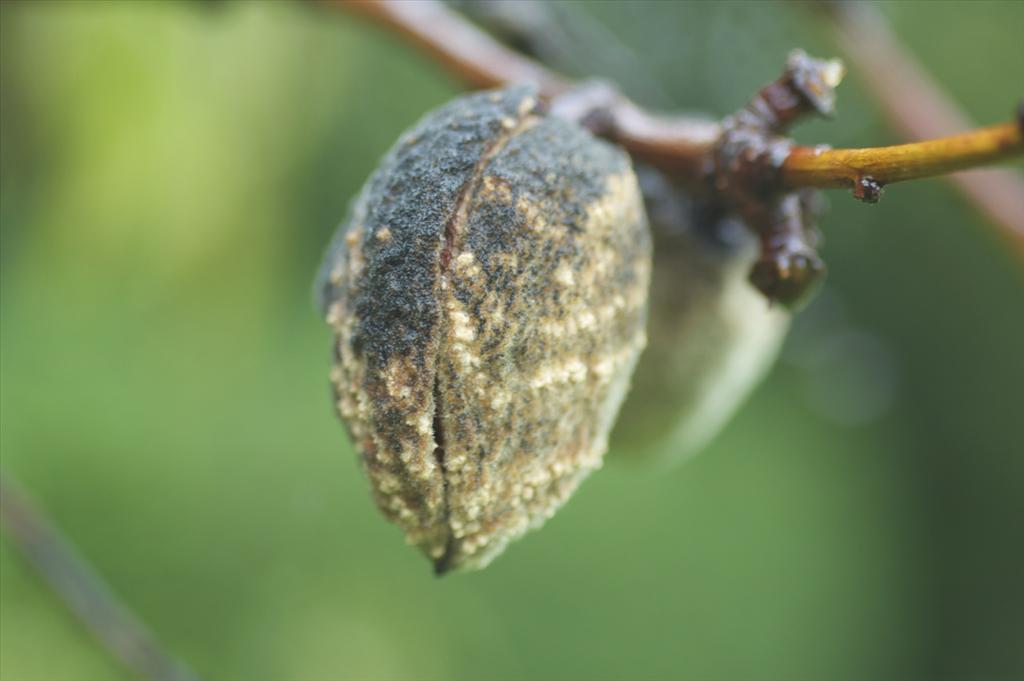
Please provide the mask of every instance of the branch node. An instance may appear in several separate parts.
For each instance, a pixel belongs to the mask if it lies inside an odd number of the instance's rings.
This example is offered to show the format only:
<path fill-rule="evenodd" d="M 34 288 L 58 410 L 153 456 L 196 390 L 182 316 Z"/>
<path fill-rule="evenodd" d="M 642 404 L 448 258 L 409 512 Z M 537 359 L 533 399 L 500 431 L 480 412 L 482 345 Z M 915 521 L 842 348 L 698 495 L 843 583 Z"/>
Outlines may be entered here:
<path fill-rule="evenodd" d="M 883 184 L 879 182 L 870 176 L 862 176 L 855 182 L 853 190 L 853 196 L 858 200 L 870 204 L 876 204 L 880 200 L 883 190 Z"/>
<path fill-rule="evenodd" d="M 748 279 L 771 301 L 795 308 L 808 299 L 825 275 L 825 266 L 815 250 L 816 232 L 812 207 L 816 198 L 816 191 L 787 188 L 783 182 L 784 166 L 796 147 L 791 139 L 782 135 L 794 123 L 810 114 L 832 116 L 835 108 L 835 88 L 842 79 L 844 68 L 839 60 L 816 60 L 801 50 L 794 50 L 788 57 L 783 75 L 760 90 L 746 107 L 724 121 L 722 133 L 713 150 L 710 178 L 712 191 L 729 211 L 736 213 L 761 239 L 761 256 L 752 269 Z"/>
<path fill-rule="evenodd" d="M 768 204 L 762 216 L 747 216 L 748 223 L 758 229 L 761 240 L 762 254 L 751 269 L 748 280 L 772 302 L 778 302 L 791 309 L 797 309 L 810 299 L 825 277 L 827 268 L 815 249 L 819 234 L 813 224 L 813 209 L 817 193 L 813 191 L 788 192 Z"/>
<path fill-rule="evenodd" d="M 618 89 L 613 83 L 599 79 L 590 79 L 581 82 L 550 99 L 549 110 L 552 115 L 575 122 L 597 136 L 609 138 L 615 138 L 616 131 L 615 109 L 622 105 L 623 97 Z"/>
<path fill-rule="evenodd" d="M 788 56 L 783 74 L 777 79 L 762 88 L 744 109 L 735 116 L 746 123 L 776 134 L 784 133 L 792 124 L 809 114 L 817 114 L 826 118 L 834 117 L 835 110 L 835 89 L 840 83 L 845 72 L 842 62 L 836 59 L 824 60 L 813 58 L 801 49 L 794 49 Z"/>
<path fill-rule="evenodd" d="M 820 115 L 831 119 L 835 113 L 835 90 L 841 82 L 846 72 L 845 66 L 841 60 L 837 59 L 822 60 L 813 58 L 801 49 L 794 49 L 788 56 L 786 66 L 786 74 L 792 82 L 793 86 Z"/>

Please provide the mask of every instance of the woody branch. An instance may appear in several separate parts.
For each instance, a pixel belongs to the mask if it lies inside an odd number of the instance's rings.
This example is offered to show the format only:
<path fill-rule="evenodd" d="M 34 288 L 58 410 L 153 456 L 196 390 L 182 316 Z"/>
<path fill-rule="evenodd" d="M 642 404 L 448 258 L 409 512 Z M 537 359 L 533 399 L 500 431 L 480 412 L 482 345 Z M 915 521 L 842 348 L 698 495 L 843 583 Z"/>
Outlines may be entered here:
<path fill-rule="evenodd" d="M 818 187 L 823 188 L 856 187 L 860 178 L 869 177 L 881 185 L 939 175 L 968 168 L 989 165 L 1024 155 L 1024 135 L 1020 120 L 920 143 L 861 149 L 826 149 L 794 145 L 779 167 L 780 188 Z M 531 81 L 539 85 L 542 96 L 552 101 L 572 91 L 573 83 L 536 62 L 504 46 L 442 4 L 434 1 L 402 2 L 395 0 L 325 0 L 325 4 L 370 18 L 410 40 L 473 88 L 495 87 L 514 82 Z M 601 119 L 598 132 L 621 145 L 634 156 L 664 171 L 686 186 L 700 186 L 722 129 L 719 124 L 701 119 L 652 115 L 620 94 L 609 91 L 598 104 Z"/>

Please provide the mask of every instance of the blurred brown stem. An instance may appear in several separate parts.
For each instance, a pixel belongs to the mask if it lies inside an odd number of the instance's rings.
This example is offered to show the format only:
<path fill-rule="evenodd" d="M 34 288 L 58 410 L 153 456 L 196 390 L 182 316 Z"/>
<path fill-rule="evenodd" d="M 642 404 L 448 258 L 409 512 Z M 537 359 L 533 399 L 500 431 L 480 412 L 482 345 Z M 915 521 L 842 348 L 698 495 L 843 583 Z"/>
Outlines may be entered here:
<path fill-rule="evenodd" d="M 180 661 L 162 649 L 151 633 L 116 596 L 51 522 L 32 504 L 27 495 L 7 472 L 0 471 L 0 522 L 10 542 L 20 550 L 24 557 L 40 577 L 94 636 L 114 657 L 140 677 L 157 681 L 198 681 L 198 677 Z"/>
<path fill-rule="evenodd" d="M 973 167 L 987 165 L 1024 154 L 1020 123 L 1007 123 L 916 144 L 877 148 L 824 150 L 813 147 L 795 146 L 780 167 L 781 188 L 818 187 L 856 187 L 858 180 L 867 176 L 880 184 L 930 177 Z M 321 0 L 325 4 L 375 20 L 421 48 L 473 88 L 494 87 L 529 80 L 539 85 L 542 96 L 551 101 L 571 96 L 574 84 L 542 65 L 506 47 L 436 0 L 405 2 L 398 0 Z M 713 152 L 722 126 L 705 120 L 652 115 L 616 92 L 598 99 L 589 112 L 599 114 L 598 133 L 620 144 L 636 158 L 648 162 L 690 188 L 703 188 L 713 171 Z"/>
<path fill-rule="evenodd" d="M 469 87 L 485 89 L 513 82 L 535 82 L 545 97 L 554 97 L 572 87 L 572 82 L 552 72 L 540 64 L 505 47 L 439 2 L 431 0 L 420 2 L 403 2 L 399 0 L 324 0 L 324 4 L 331 5 L 352 13 L 361 14 L 398 33 L 452 71 Z"/>
<path fill-rule="evenodd" d="M 550 101 L 573 90 L 576 83 L 553 72 L 544 66 L 499 43 L 460 15 L 436 1 L 403 2 L 399 0 L 323 0 L 324 4 L 367 17 L 395 32 L 424 51 L 437 62 L 451 71 L 470 88 L 491 88 L 519 82 L 532 82 L 538 85 L 542 97 Z M 703 162 L 718 136 L 720 126 L 709 120 L 659 117 L 648 113 L 623 96 L 610 92 L 599 102 L 602 116 L 602 135 L 614 140 L 633 154 L 691 184 L 699 180 Z"/>

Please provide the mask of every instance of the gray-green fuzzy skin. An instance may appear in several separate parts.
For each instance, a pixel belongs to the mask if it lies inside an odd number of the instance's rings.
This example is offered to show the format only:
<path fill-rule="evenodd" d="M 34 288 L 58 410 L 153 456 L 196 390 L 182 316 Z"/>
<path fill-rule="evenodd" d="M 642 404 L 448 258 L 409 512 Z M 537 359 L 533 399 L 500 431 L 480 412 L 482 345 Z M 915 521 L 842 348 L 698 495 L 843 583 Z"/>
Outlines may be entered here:
<path fill-rule="evenodd" d="M 789 327 L 791 313 L 780 305 L 772 305 L 748 281 L 749 270 L 759 254 L 757 239 L 740 222 L 694 214 L 687 201 L 665 210 L 650 209 L 654 247 L 647 346 L 633 374 L 633 385 L 611 436 L 614 459 L 674 464 L 699 452 L 722 428 L 770 370 Z"/>
<path fill-rule="evenodd" d="M 368 182 L 327 255 L 320 284 L 325 314 L 335 333 L 335 366 L 331 374 L 338 409 L 359 451 L 379 508 L 432 559 L 438 572 L 485 565 L 513 539 L 548 518 L 588 473 L 600 465 L 610 430 L 643 344 L 652 247 L 642 202 L 628 156 L 572 124 L 538 114 L 534 89 L 520 87 L 465 96 L 430 114 L 400 139 Z"/>

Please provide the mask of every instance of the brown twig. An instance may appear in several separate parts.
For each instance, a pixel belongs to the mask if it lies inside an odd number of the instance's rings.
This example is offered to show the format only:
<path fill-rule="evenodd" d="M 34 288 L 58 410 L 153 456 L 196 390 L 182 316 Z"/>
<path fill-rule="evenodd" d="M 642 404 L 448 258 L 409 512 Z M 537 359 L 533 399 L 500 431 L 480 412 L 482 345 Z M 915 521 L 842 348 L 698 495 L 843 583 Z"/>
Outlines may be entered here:
<path fill-rule="evenodd" d="M 366 16 L 386 27 L 397 32 L 425 51 L 442 65 L 454 72 L 470 88 L 491 88 L 514 82 L 534 82 L 540 87 L 543 97 L 552 98 L 571 88 L 572 82 L 552 72 L 538 63 L 503 46 L 438 1 L 406 2 L 391 0 L 324 0 L 324 4 L 331 5 L 349 12 Z"/>
<path fill-rule="evenodd" d="M 574 90 L 575 84 L 536 62 L 502 45 L 455 12 L 436 1 L 403 2 L 399 0 L 322 0 L 324 4 L 369 18 L 407 39 L 452 72 L 471 88 L 491 88 L 518 82 L 534 82 L 544 99 L 553 100 Z M 593 103 L 602 109 L 602 134 L 620 144 L 632 154 L 671 174 L 687 184 L 698 183 L 704 161 L 721 130 L 714 121 L 652 115 L 609 88 L 600 101 Z"/>
<path fill-rule="evenodd" d="M 820 150 L 810 147 L 795 147 L 783 165 L 783 183 L 790 187 L 851 188 L 862 178 L 869 177 L 883 185 L 897 182 L 941 175 L 983 164 L 994 163 L 1020 156 L 1024 146 L 1024 135 L 1017 123 L 1007 123 L 979 129 L 953 136 L 894 146 L 862 149 L 830 149 Z"/>
<path fill-rule="evenodd" d="M 183 663 L 162 649 L 152 634 L 123 604 L 73 547 L 33 504 L 8 473 L 0 471 L 0 520 L 7 536 L 43 580 L 58 596 L 68 608 L 113 656 L 140 677 L 157 681 L 198 681 L 198 677 Z"/>
<path fill-rule="evenodd" d="M 413 42 L 472 87 L 493 87 L 524 80 L 538 83 L 543 97 L 552 100 L 572 91 L 574 84 L 534 61 L 502 45 L 438 1 L 402 2 L 398 0 L 323 0 L 326 4 L 371 18 Z M 882 184 L 943 174 L 955 170 L 988 164 L 1024 154 L 1019 128 L 1012 124 L 967 132 L 950 139 L 934 140 L 922 145 L 823 151 L 819 148 L 793 146 L 791 155 L 783 162 L 780 176 L 784 187 L 858 187 L 858 178 L 869 174 Z M 601 109 L 600 134 L 617 142 L 634 156 L 664 171 L 683 184 L 693 187 L 702 185 L 721 127 L 716 123 L 699 119 L 652 115 L 619 94 L 608 94 L 594 105 Z"/>
<path fill-rule="evenodd" d="M 821 2 L 838 44 L 851 64 L 864 76 L 863 83 L 879 103 L 893 127 L 909 140 L 918 140 L 946 136 L 972 127 L 972 123 L 895 35 L 881 11 L 870 2 Z M 1009 244 L 1024 257 L 1024 177 L 1014 170 L 985 168 L 951 175 L 948 179 L 999 228 Z"/>

